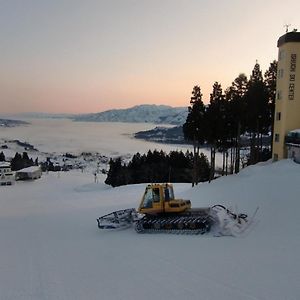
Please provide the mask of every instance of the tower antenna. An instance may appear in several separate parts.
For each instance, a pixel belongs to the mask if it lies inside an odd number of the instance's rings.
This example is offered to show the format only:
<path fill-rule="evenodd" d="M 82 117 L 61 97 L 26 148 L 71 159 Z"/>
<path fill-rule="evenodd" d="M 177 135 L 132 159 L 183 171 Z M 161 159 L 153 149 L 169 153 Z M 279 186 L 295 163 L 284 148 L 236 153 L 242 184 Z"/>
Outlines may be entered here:
<path fill-rule="evenodd" d="M 286 29 L 286 34 L 289 30 L 289 26 L 290 28 L 291 24 L 285 24 L 284 26 Z"/>

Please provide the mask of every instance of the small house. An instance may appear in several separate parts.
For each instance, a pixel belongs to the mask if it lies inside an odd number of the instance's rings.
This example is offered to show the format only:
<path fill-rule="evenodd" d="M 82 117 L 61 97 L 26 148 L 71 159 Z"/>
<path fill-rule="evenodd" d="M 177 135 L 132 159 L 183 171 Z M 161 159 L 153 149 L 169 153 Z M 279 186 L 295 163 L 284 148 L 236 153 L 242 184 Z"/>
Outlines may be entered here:
<path fill-rule="evenodd" d="M 40 167 L 36 166 L 32 166 L 30 167 L 29 167 L 16 171 L 16 180 L 33 180 L 38 179 L 41 177 L 42 173 L 42 171 Z"/>
<path fill-rule="evenodd" d="M 15 173 L 11 171 L 11 168 L 10 163 L 6 162 L 0 162 L 0 186 L 6 185 L 10 185 L 14 184 L 15 180 Z"/>

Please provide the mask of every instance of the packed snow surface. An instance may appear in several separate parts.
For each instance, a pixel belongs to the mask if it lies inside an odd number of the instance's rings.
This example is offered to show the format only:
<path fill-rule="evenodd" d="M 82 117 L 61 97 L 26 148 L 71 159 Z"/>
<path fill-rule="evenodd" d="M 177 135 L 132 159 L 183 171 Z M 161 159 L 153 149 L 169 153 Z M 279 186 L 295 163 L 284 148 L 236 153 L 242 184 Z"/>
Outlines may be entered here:
<path fill-rule="evenodd" d="M 206 183 L 193 188 L 188 184 L 174 184 L 176 196 L 192 200 L 193 207 L 221 204 L 251 214 L 259 205 L 259 210 L 250 232 L 241 238 L 225 237 L 153 234 L 138 234 L 132 229 L 117 231 L 102 231 L 97 228 L 96 218 L 111 211 L 124 208 L 137 207 L 145 187 L 144 184 L 112 188 L 101 183 L 93 183 L 93 175 L 85 173 L 77 172 L 43 174 L 41 179 L 28 182 L 18 182 L 13 186 L 0 187 L 0 300 L 17 299 L 56 299 L 98 299 L 114 300 L 119 299 L 164 299 L 181 300 L 185 299 L 260 300 L 300 300 L 300 262 L 299 258 L 300 206 L 300 165 L 288 160 L 278 162 L 258 165 L 246 168 L 240 174 L 220 178 L 210 184 Z"/>

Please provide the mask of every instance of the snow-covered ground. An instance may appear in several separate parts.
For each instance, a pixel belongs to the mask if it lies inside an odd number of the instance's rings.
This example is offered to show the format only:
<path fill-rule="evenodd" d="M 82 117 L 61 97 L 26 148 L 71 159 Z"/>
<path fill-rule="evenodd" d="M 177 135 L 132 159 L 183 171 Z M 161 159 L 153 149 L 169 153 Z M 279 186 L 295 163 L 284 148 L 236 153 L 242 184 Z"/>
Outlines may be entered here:
<path fill-rule="evenodd" d="M 18 182 L 13 186 L 0 188 L 0 300 L 17 299 L 57 300 L 96 299 L 114 300 L 119 299 L 164 299 L 181 300 L 185 299 L 224 300 L 300 300 L 300 262 L 299 258 L 300 240 L 300 200 L 300 165 L 288 160 L 258 165 L 246 168 L 239 174 L 218 179 L 210 184 L 206 183 L 193 188 L 187 184 L 175 184 L 176 196 L 192 200 L 193 207 L 207 206 L 219 203 L 238 208 L 241 212 L 251 213 L 259 206 L 255 224 L 247 235 L 241 238 L 155 234 L 138 234 L 132 229 L 114 232 L 102 231 L 97 228 L 96 218 L 113 210 L 124 208 L 135 207 L 139 204 L 145 185 L 135 185 L 116 188 L 111 188 L 102 183 L 94 184 L 92 174 L 75 171 L 64 173 L 55 173 L 43 174 L 41 179 L 31 182 Z"/>

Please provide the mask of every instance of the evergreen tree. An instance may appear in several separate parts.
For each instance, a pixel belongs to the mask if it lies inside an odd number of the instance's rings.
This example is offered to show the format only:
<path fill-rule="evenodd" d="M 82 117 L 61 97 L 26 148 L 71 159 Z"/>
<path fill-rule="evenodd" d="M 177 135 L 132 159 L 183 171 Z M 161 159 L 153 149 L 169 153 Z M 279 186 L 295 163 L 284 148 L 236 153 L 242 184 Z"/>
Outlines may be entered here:
<path fill-rule="evenodd" d="M 215 156 L 217 148 L 225 148 L 225 141 L 227 141 L 228 133 L 228 116 L 226 113 L 227 103 L 224 96 L 221 85 L 216 81 L 213 86 L 213 90 L 210 96 L 210 103 L 208 107 L 206 112 L 207 132 L 207 141 L 210 145 L 211 153 L 211 161 L 210 159 L 211 167 L 210 180 L 214 179 L 215 167 Z"/>
<path fill-rule="evenodd" d="M 265 72 L 264 76 L 265 80 L 265 85 L 267 89 L 268 95 L 269 111 L 270 115 L 271 141 L 271 154 L 272 152 L 272 144 L 274 133 L 274 122 L 275 108 L 276 90 L 277 70 L 278 63 L 275 59 L 274 61 L 270 63 L 269 69 Z"/>
<path fill-rule="evenodd" d="M 206 133 L 205 114 L 206 109 L 202 99 L 201 87 L 195 85 L 192 92 L 192 96 L 190 100 L 189 113 L 187 117 L 186 121 L 183 126 L 183 131 L 185 140 L 191 141 L 193 144 L 194 153 L 193 174 L 193 178 L 192 185 L 199 183 L 196 176 L 197 172 L 197 161 L 199 157 L 199 151 L 200 145 L 204 145 Z"/>
<path fill-rule="evenodd" d="M 144 160 L 140 153 L 136 153 L 132 158 L 128 165 L 128 167 L 131 171 L 131 177 L 133 182 L 140 183 L 143 181 L 143 175 L 142 168 Z"/>
<path fill-rule="evenodd" d="M 199 171 L 198 177 L 200 182 L 204 182 L 209 180 L 210 174 L 210 167 L 209 162 L 207 156 L 206 156 L 202 153 L 201 152 L 199 157 L 198 164 L 198 168 L 197 168 Z"/>
<path fill-rule="evenodd" d="M 111 159 L 110 158 L 109 165 L 110 167 L 108 173 L 105 183 L 110 185 L 114 187 L 124 184 L 121 181 L 121 171 L 122 167 L 121 158 L 116 158 L 115 160 Z"/>
<path fill-rule="evenodd" d="M 168 175 L 168 182 L 190 182 L 191 180 L 190 170 L 192 170 L 193 166 L 193 156 L 189 156 L 189 154 L 187 151 L 186 155 L 181 151 L 172 151 L 169 153 L 168 160 L 169 160 L 168 169 L 169 174 Z"/>
<path fill-rule="evenodd" d="M 230 128 L 229 134 L 231 139 L 231 145 L 232 145 L 230 158 L 231 162 L 231 173 L 238 173 L 240 165 L 240 148 L 241 146 L 240 137 L 244 130 L 245 121 L 244 117 L 246 108 L 245 107 L 245 95 L 247 91 L 248 80 L 245 74 L 241 73 L 232 83 L 231 87 L 226 90 L 226 98 L 229 102 L 228 113 Z"/>
<path fill-rule="evenodd" d="M 17 152 L 14 157 L 11 161 L 11 167 L 12 171 L 16 171 L 22 169 L 23 167 L 23 163 L 21 154 L 20 154 Z"/>
<path fill-rule="evenodd" d="M 3 152 L 4 151 L 1 151 L 0 156 L 0 162 L 4 162 L 5 160 L 5 156 Z"/>
<path fill-rule="evenodd" d="M 252 72 L 252 74 L 248 83 L 248 88 L 247 92 L 245 96 L 246 110 L 246 128 L 250 135 L 250 159 L 249 163 L 253 164 L 259 161 L 259 154 L 262 150 L 262 134 L 268 133 L 270 123 L 269 106 L 269 101 L 268 92 L 264 83 L 261 70 L 259 65 L 260 64 L 256 63 Z"/>

